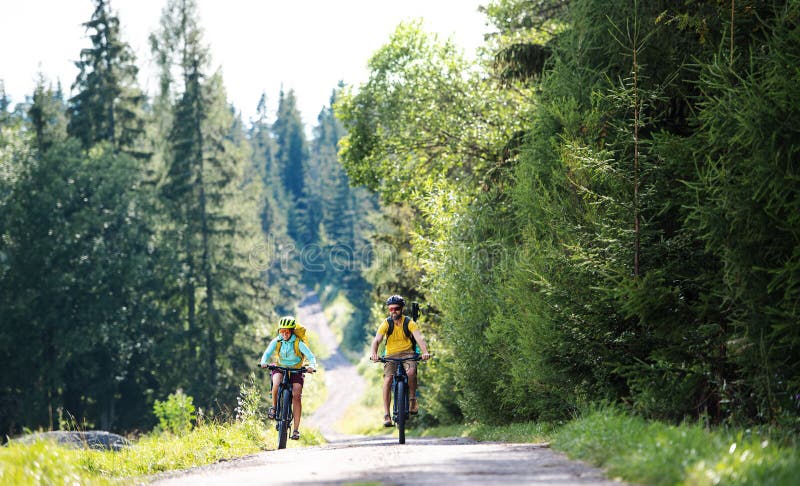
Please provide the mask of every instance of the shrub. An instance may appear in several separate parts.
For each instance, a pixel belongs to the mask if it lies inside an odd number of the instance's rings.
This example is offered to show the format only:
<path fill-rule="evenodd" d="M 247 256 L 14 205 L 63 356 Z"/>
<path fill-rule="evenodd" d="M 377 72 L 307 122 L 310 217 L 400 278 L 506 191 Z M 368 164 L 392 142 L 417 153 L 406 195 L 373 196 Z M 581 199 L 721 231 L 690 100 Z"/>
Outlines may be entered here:
<path fill-rule="evenodd" d="M 192 428 L 192 422 L 195 418 L 195 408 L 193 404 L 193 398 L 184 394 L 182 390 L 178 389 L 175 393 L 169 395 L 165 403 L 157 399 L 154 404 L 154 413 L 159 420 L 158 428 L 164 431 L 168 431 L 175 434 L 179 434 L 189 432 Z"/>

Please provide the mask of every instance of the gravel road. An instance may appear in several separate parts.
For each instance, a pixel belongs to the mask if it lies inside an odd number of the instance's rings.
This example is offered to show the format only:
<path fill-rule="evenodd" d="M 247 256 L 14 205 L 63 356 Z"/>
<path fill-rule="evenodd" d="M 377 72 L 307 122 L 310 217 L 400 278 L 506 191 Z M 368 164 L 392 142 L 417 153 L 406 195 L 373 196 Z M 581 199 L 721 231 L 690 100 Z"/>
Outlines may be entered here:
<path fill-rule="evenodd" d="M 284 485 L 340 485 L 344 484 L 419 485 L 441 486 L 445 484 L 472 485 L 500 484 L 507 485 L 618 485 L 622 483 L 605 478 L 602 471 L 580 462 L 570 460 L 560 453 L 549 449 L 546 444 L 515 444 L 478 442 L 463 438 L 407 438 L 407 444 L 399 445 L 395 436 L 357 437 L 339 434 L 331 428 L 351 402 L 360 398 L 365 390 L 365 384 L 354 368 L 338 350 L 336 340 L 328 326 L 316 296 L 310 293 L 304 300 L 298 312 L 298 321 L 318 333 L 323 342 L 333 351 L 330 357 L 322 362 L 326 375 L 328 401 L 312 416 L 304 419 L 319 428 L 329 443 L 323 446 L 268 451 L 234 460 L 161 476 L 153 482 L 160 485 L 232 485 L 255 484 Z"/>
<path fill-rule="evenodd" d="M 328 391 L 327 401 L 311 417 L 304 417 L 303 420 L 317 428 L 329 442 L 335 442 L 348 438 L 333 429 L 333 426 L 354 400 L 358 400 L 365 391 L 365 381 L 357 372 L 355 367 L 339 350 L 337 340 L 330 328 L 322 311 L 322 307 L 316 294 L 310 293 L 304 299 L 299 307 L 297 315 L 298 321 L 317 334 L 322 342 L 331 352 L 330 356 L 320 362 L 325 371 L 326 387 Z"/>

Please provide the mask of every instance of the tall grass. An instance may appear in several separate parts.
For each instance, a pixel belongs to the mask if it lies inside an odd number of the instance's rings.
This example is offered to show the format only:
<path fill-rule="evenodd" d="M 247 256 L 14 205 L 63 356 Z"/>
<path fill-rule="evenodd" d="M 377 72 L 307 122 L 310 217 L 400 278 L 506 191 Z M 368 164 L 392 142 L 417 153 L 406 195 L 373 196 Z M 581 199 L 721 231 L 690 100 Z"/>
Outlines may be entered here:
<path fill-rule="evenodd" d="M 20 485 L 59 485 L 92 484 L 103 485 L 112 482 L 109 478 L 88 471 L 81 463 L 82 452 L 58 446 L 51 442 L 41 441 L 31 444 L 20 444 L 12 442 L 0 448 L 0 484 L 13 486 Z"/>
<path fill-rule="evenodd" d="M 672 425 L 631 416 L 615 409 L 605 409 L 592 412 L 580 419 L 571 422 L 559 429 L 552 442 L 553 447 L 565 451 L 571 457 L 586 460 L 603 467 L 612 475 L 644 484 L 661 485 L 792 485 L 800 483 L 800 462 L 795 439 L 781 435 L 777 430 L 725 429 L 707 429 L 698 424 Z"/>
<path fill-rule="evenodd" d="M 266 421 L 264 412 L 269 393 L 252 373 L 241 387 L 235 417 L 231 416 L 227 421 L 205 421 L 199 416 L 195 428 L 163 426 L 133 442 L 131 446 L 117 451 L 91 450 L 75 450 L 44 440 L 29 445 L 13 441 L 0 448 L 0 486 L 42 484 L 51 485 L 106 484 L 125 479 L 145 478 L 163 472 L 188 468 L 248 455 L 265 450 L 277 449 L 277 436 L 273 421 Z M 304 399 L 305 408 L 310 411 L 325 397 L 324 379 L 320 378 L 305 386 L 310 396 Z M 317 430 L 304 427 L 300 441 L 289 441 L 288 448 L 322 444 L 324 440 Z M 173 395 L 165 402 L 169 410 L 182 406 L 189 410 L 189 399 L 178 403 Z M 162 418 L 169 422 L 178 414 L 172 413 Z"/>
<path fill-rule="evenodd" d="M 41 441 L 28 445 L 11 442 L 0 449 L 0 485 L 20 485 L 43 484 L 51 485 L 98 484 L 108 484 L 120 479 L 141 478 L 163 472 L 188 468 L 252 454 L 265 450 L 272 450 L 277 448 L 275 429 L 261 422 L 252 420 L 226 424 L 210 423 L 204 424 L 185 434 L 154 433 L 144 436 L 130 446 L 119 451 L 75 450 L 60 446 L 48 441 Z M 289 448 L 321 444 L 325 441 L 315 429 L 305 429 L 300 441 L 289 441 Z"/>
<path fill-rule="evenodd" d="M 586 461 L 605 469 L 609 476 L 644 485 L 681 485 L 702 486 L 721 485 L 786 486 L 800 484 L 800 455 L 797 451 L 797 437 L 772 427 L 761 430 L 738 428 L 724 428 L 708 429 L 701 425 L 688 423 L 676 425 L 642 419 L 613 408 L 590 411 L 582 417 L 562 425 L 545 424 L 532 422 L 495 426 L 476 423 L 434 427 L 417 432 L 422 436 L 469 437 L 477 440 L 526 443 L 550 441 L 553 448 L 565 452 L 569 457 Z"/>

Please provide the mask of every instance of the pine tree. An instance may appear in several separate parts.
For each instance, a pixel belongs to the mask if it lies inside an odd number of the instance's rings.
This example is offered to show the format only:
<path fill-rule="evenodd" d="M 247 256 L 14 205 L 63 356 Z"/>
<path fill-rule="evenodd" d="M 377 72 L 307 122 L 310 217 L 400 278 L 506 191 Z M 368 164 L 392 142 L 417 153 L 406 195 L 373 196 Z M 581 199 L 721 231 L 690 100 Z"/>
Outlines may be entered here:
<path fill-rule="evenodd" d="M 92 46 L 82 50 L 80 61 L 75 62 L 80 71 L 72 87 L 78 93 L 69 100 L 69 119 L 68 131 L 71 136 L 78 138 L 86 149 L 101 141 L 107 141 L 116 149 L 139 157 L 146 157 L 137 143 L 144 131 L 142 113 L 143 95 L 137 86 L 138 69 L 134 63 L 135 57 L 129 45 L 122 40 L 119 25 L 119 19 L 111 10 L 109 0 L 95 0 L 96 8 L 90 20 L 83 25 L 90 34 Z"/>
<path fill-rule="evenodd" d="M 34 91 L 31 105 L 28 112 L 35 135 L 35 143 L 39 153 L 44 153 L 55 143 L 62 141 L 66 138 L 66 107 L 60 87 L 55 91 L 41 76 Z"/>
<path fill-rule="evenodd" d="M 254 319 L 253 313 L 262 306 L 264 285 L 246 258 L 258 240 L 258 226 L 254 219 L 256 214 L 255 193 L 244 182 L 247 156 L 242 135 L 235 128 L 237 124 L 227 103 L 220 74 L 208 75 L 209 63 L 208 51 L 202 42 L 202 30 L 198 23 L 195 3 L 190 0 L 175 0 L 166 6 L 162 20 L 163 36 L 174 40 L 168 57 L 180 67 L 182 87 L 176 90 L 177 98 L 169 139 L 170 155 L 161 194 L 170 216 L 170 222 L 164 236 L 177 248 L 175 255 L 181 272 L 175 283 L 174 303 L 180 311 L 180 318 L 185 324 L 173 341 L 177 352 L 180 372 L 175 374 L 176 386 L 186 386 L 200 403 L 209 404 L 223 391 L 235 386 L 230 374 L 220 371 L 244 366 L 243 348 L 238 339 Z"/>
<path fill-rule="evenodd" d="M 277 149 L 267 111 L 266 95 L 262 95 L 257 108 L 257 116 L 251 126 L 249 134 L 254 170 L 261 178 L 260 186 L 262 190 L 260 214 L 264 243 L 258 247 L 254 257 L 269 287 L 271 299 L 277 306 L 276 312 L 285 314 L 293 312 L 293 305 L 302 295 L 299 282 L 301 269 L 297 258 L 287 258 L 289 250 L 294 251 L 295 245 L 288 233 L 288 227 L 290 200 L 280 177 L 276 156 Z"/>
<path fill-rule="evenodd" d="M 308 169 L 308 149 L 301 117 L 297 105 L 294 91 L 290 89 L 289 93 L 280 92 L 277 118 L 272 128 L 277 146 L 276 158 L 278 175 L 286 193 L 286 197 L 289 208 L 289 234 L 296 242 L 301 249 L 317 241 L 317 228 L 312 226 L 313 210 L 306 189 L 306 184 Z"/>
<path fill-rule="evenodd" d="M 0 78 L 0 127 L 6 124 L 6 122 L 10 119 L 10 115 L 9 110 L 11 102 L 9 98 L 5 89 L 5 85 L 4 81 Z"/>

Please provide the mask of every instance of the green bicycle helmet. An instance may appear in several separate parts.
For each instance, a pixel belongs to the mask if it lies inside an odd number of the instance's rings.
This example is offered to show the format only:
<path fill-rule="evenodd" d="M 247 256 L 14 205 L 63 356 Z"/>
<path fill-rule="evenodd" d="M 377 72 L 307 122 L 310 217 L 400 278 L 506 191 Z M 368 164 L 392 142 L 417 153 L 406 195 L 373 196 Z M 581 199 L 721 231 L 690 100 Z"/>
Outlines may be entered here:
<path fill-rule="evenodd" d="M 292 329 L 292 330 L 296 328 L 296 319 L 292 316 L 286 316 L 281 318 L 279 322 L 278 329 Z"/>

